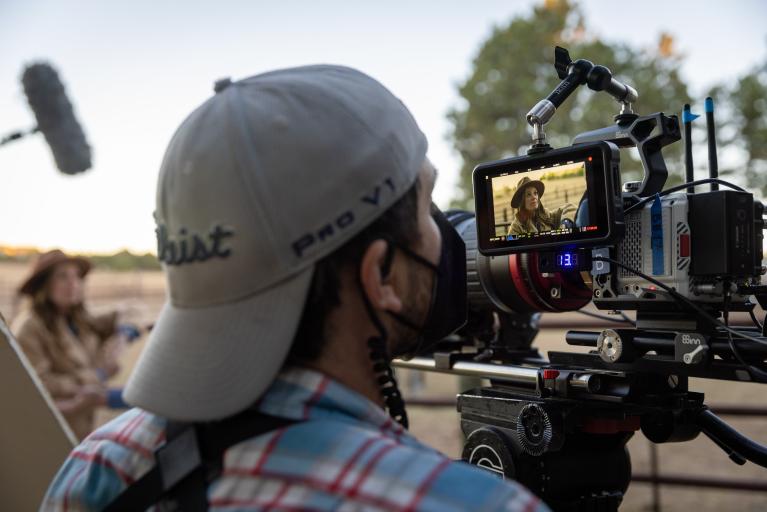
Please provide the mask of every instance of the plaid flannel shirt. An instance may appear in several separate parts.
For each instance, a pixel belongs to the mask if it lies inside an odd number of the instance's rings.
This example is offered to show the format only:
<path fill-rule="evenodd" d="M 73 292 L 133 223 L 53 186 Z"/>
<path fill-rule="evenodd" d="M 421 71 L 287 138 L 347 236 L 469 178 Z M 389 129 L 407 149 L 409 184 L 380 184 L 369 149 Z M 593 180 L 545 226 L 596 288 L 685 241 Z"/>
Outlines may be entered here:
<path fill-rule="evenodd" d="M 450 459 L 417 441 L 375 404 L 353 391 L 319 373 L 305 369 L 291 368 L 281 373 L 257 405 L 262 413 L 301 421 L 232 446 L 225 454 L 223 474 L 208 487 L 210 509 L 223 511 L 252 510 L 423 510 L 446 512 L 457 511 L 546 511 L 546 506 L 518 484 L 500 479 L 489 472 Z M 165 420 L 140 409 L 133 409 L 92 433 L 70 455 L 51 484 L 42 506 L 43 511 L 99 510 L 155 465 L 154 452 L 164 441 Z"/>

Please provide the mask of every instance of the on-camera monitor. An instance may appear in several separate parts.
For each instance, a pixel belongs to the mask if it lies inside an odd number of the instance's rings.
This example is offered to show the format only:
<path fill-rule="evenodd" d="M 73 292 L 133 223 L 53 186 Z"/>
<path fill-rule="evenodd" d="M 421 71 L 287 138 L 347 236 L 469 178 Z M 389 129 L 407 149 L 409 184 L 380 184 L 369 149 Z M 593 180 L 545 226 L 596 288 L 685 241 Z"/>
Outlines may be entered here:
<path fill-rule="evenodd" d="M 593 245 L 610 237 L 616 191 L 613 182 L 613 169 L 617 170 L 617 157 L 605 143 L 549 151 L 541 155 L 504 160 L 481 165 L 475 169 L 474 178 L 478 232 L 480 252 L 493 254 L 506 253 L 539 248 L 569 245 L 575 247 Z"/>

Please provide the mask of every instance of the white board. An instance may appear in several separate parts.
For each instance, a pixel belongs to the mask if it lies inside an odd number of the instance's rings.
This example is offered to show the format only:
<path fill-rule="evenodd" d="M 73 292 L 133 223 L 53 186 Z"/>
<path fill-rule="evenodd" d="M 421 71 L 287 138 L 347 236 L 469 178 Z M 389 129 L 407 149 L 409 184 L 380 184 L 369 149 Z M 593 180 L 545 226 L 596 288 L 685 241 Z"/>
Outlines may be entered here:
<path fill-rule="evenodd" d="M 50 482 L 69 453 L 76 444 L 76 439 L 63 418 L 55 407 L 50 397 L 2 318 L 0 316 L 0 510 L 27 511 L 37 510 Z"/>

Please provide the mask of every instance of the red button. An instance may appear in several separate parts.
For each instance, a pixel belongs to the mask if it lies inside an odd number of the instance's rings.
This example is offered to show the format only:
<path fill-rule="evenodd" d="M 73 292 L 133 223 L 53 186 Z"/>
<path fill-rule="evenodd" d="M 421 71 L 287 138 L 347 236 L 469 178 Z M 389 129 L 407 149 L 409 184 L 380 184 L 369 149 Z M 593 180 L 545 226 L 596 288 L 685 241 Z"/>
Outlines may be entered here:
<path fill-rule="evenodd" d="M 559 376 L 559 372 L 558 370 L 550 369 L 545 369 L 543 372 L 543 377 L 545 380 L 558 378 L 557 377 Z"/>
<path fill-rule="evenodd" d="M 690 234 L 681 234 L 679 237 L 679 257 L 690 257 Z"/>

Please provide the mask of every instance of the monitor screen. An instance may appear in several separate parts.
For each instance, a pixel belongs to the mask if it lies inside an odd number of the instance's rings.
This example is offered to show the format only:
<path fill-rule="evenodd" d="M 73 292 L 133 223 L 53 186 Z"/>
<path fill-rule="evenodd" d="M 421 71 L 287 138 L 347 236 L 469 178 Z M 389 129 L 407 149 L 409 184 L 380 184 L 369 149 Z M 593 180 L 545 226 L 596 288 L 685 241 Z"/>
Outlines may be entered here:
<path fill-rule="evenodd" d="M 551 151 L 540 155 L 504 160 L 481 165 L 475 169 L 474 182 L 480 252 L 516 252 L 524 249 L 570 245 L 574 247 L 610 238 L 617 193 L 614 183 L 617 173 L 617 157 L 600 143 Z"/>
<path fill-rule="evenodd" d="M 594 230 L 597 226 L 580 226 L 576 225 L 578 208 L 586 197 L 586 161 L 577 161 L 557 164 L 538 170 L 521 173 L 504 173 L 491 179 L 491 185 L 493 201 L 494 240 L 530 239 L 543 236 L 557 236 L 571 233 L 575 230 Z M 581 215 L 581 222 L 587 216 Z"/>

